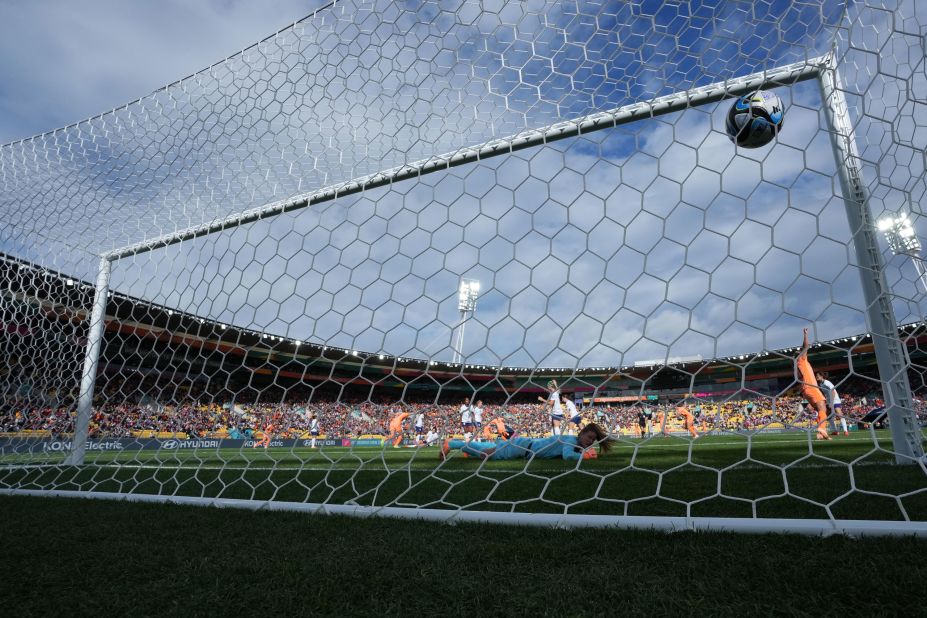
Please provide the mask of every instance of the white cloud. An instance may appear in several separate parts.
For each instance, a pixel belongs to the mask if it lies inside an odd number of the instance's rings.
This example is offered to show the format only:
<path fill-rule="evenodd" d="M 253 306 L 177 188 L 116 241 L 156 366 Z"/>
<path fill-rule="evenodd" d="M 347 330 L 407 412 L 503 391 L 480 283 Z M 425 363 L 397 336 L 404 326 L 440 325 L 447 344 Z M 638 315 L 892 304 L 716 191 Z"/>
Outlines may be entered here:
<path fill-rule="evenodd" d="M 466 354 L 475 363 L 626 364 L 646 357 L 748 353 L 791 344 L 803 324 L 813 322 L 819 336 L 853 335 L 865 329 L 850 240 L 833 179 L 834 165 L 816 86 L 809 83 L 778 90 L 789 108 L 779 144 L 754 151 L 736 150 L 722 132 L 726 103 L 613 129 L 403 182 L 143 256 L 117 267 L 115 287 L 227 321 L 328 344 L 404 355 L 450 357 L 448 345 L 456 318 L 457 277 L 476 276 L 485 283 L 476 318 L 467 327 Z M 30 174 L 3 176 L 3 215 L 19 234 L 0 237 L 5 247 L 20 249 L 47 223 L 60 240 L 91 248 L 147 237 L 318 186 L 595 108 L 700 78 L 661 75 L 658 61 L 634 64 L 595 87 L 597 71 L 609 62 L 594 60 L 567 74 L 556 72 L 574 61 L 570 39 L 589 35 L 552 24 L 534 39 L 533 93 L 512 90 L 525 47 L 490 15 L 471 28 L 464 10 L 396 30 L 397 5 L 385 2 L 382 13 L 370 14 L 369 28 L 384 27 L 389 43 L 372 49 L 338 35 L 367 14 L 348 14 L 344 3 L 338 25 L 323 20 L 299 27 L 282 45 L 253 51 L 221 68 L 76 131 L 7 151 L 7 161 Z M 113 5 L 109 20 L 94 21 L 72 5 L 63 11 L 78 36 L 35 52 L 49 65 L 66 56 L 80 56 L 87 64 L 57 78 L 77 105 L 114 91 L 88 72 L 97 64 L 119 75 L 146 63 L 117 49 L 132 45 L 125 23 L 130 8 Z M 924 146 L 893 143 L 880 122 L 859 120 L 867 158 L 876 161 L 883 152 L 902 162 L 908 175 L 867 168 L 879 207 L 924 181 L 916 156 Z M 212 19 L 230 37 L 254 25 L 252 4 L 148 7 L 151 31 L 163 31 L 172 9 L 187 16 L 171 36 L 206 49 L 198 19 Z M 702 77 L 737 75 L 808 51 L 785 43 L 786 33 L 770 18 L 754 35 L 774 34 L 769 58 L 731 57 L 701 71 Z M 717 26 L 692 40 L 700 61 L 720 55 L 746 26 L 741 14 L 720 12 Z M 296 51 L 298 77 L 250 87 L 247 80 L 283 74 L 254 69 Z M 149 37 L 136 44 L 152 60 L 151 75 L 189 53 L 181 47 L 156 53 L 158 42 Z M 277 108 L 272 95 L 300 87 L 310 101 L 268 119 Z M 136 151 L 133 130 L 149 137 L 157 129 L 165 134 Z M 413 56 L 433 45 L 438 61 L 427 67 Z M 77 47 L 91 41 L 112 41 L 81 56 Z M 896 276 L 903 295 L 913 296 L 912 282 Z M 31 89 L 48 97 L 52 86 L 35 82 Z M 214 107 L 230 117 L 204 121 Z M 157 285 L 149 284 L 143 266 L 157 273 Z M 23 84 L 39 78 L 10 70 Z M 819 48 L 827 26 L 814 33 Z M 675 51 L 663 37 L 663 55 Z"/>

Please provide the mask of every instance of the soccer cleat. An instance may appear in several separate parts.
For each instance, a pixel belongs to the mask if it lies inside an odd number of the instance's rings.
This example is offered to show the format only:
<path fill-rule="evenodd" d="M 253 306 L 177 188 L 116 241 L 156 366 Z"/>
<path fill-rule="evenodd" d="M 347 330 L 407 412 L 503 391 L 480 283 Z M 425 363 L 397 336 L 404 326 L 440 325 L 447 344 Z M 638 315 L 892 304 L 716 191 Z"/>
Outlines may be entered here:
<path fill-rule="evenodd" d="M 450 451 L 449 443 L 450 439 L 445 439 L 442 444 L 440 449 L 439 456 L 439 461 L 444 461 Z"/>

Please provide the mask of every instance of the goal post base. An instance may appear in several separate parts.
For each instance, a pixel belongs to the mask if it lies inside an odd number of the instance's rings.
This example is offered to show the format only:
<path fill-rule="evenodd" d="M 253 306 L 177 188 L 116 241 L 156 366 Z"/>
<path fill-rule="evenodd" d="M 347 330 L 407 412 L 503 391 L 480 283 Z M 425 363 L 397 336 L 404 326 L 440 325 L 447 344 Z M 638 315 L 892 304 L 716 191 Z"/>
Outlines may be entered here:
<path fill-rule="evenodd" d="M 442 509 L 424 509 L 278 501 L 216 498 L 185 496 L 56 490 L 7 489 L 2 491 L 2 495 L 54 498 L 78 498 L 136 503 L 154 503 L 249 510 L 281 511 L 366 518 L 376 517 L 434 522 L 447 524 L 470 523 L 527 526 L 558 529 L 595 528 L 605 529 L 644 530 L 667 533 L 685 532 L 758 534 L 781 533 L 825 537 L 837 535 L 855 538 L 893 536 L 927 538 L 927 521 L 791 519 L 755 518 L 619 516 L 605 515 L 529 513 Z"/>

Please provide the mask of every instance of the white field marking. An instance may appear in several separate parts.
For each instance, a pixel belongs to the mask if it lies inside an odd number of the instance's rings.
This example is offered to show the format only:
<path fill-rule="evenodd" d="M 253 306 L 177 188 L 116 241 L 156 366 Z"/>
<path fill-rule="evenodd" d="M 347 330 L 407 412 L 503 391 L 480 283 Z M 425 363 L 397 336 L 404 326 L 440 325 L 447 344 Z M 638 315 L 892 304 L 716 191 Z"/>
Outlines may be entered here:
<path fill-rule="evenodd" d="M 609 473 L 630 471 L 657 474 L 661 475 L 679 471 L 674 468 L 662 470 L 656 470 L 639 466 L 602 469 L 564 467 L 558 468 L 492 469 L 480 468 L 464 469 L 440 469 L 434 466 L 420 465 L 412 466 L 404 465 L 387 469 L 366 469 L 355 467 L 338 467 L 311 465 L 286 465 L 273 467 L 239 466 L 194 466 L 182 465 L 178 466 L 143 464 L 88 464 L 88 468 L 145 469 L 178 471 L 182 470 L 249 471 L 325 471 L 342 472 L 347 471 L 397 474 L 409 471 L 429 471 L 439 474 L 463 474 L 479 476 L 484 474 L 507 475 L 527 475 L 536 474 L 582 472 L 600 476 L 602 472 Z M 803 464 L 794 462 L 783 465 L 752 463 L 736 465 L 725 471 L 730 472 L 745 470 L 781 470 L 785 468 L 816 469 L 867 466 L 895 466 L 894 462 L 826 463 Z M 714 468 L 686 461 L 680 465 L 690 464 L 700 472 L 723 472 L 718 468 Z"/>
<path fill-rule="evenodd" d="M 149 455 L 144 459 L 157 460 L 157 455 L 168 454 L 163 463 L 167 464 L 176 461 L 180 463 L 202 456 L 207 458 L 209 453 L 219 453 L 225 451 L 236 452 L 234 449 L 191 449 L 182 451 L 168 450 L 137 451 Z M 746 446 L 750 444 L 764 445 L 781 444 L 809 444 L 809 438 L 793 439 L 765 439 L 779 434 L 768 435 L 722 442 L 716 441 L 694 442 L 713 446 Z M 638 450 L 667 448 L 672 449 L 688 449 L 689 442 L 657 443 L 655 436 L 648 443 L 640 442 L 633 443 L 617 442 L 612 445 L 612 449 L 624 448 Z M 438 447 L 422 447 L 417 450 L 376 450 L 372 447 L 364 450 L 345 447 L 329 447 L 326 451 L 330 452 L 367 454 L 378 453 L 385 455 L 389 453 L 397 454 L 415 452 L 426 448 L 430 452 L 436 451 Z M 306 447 L 283 450 L 279 447 L 271 450 L 272 455 L 267 453 L 255 453 L 254 458 L 259 460 L 263 456 L 270 458 L 306 453 L 320 452 Z M 30 469 L 53 468 L 62 467 L 61 463 L 45 463 L 27 464 L 5 463 L 0 462 L 0 468 Z M 835 444 L 854 442 L 866 442 L 888 453 L 892 452 L 889 446 L 879 447 L 871 437 L 839 437 L 831 442 Z M 214 469 L 245 470 L 271 470 L 276 468 L 257 467 L 189 466 L 169 466 L 174 469 Z M 165 466 L 149 466 L 145 464 L 132 464 L 131 460 L 125 464 L 88 462 L 87 466 L 104 467 L 144 468 L 151 467 L 157 468 Z M 362 459 L 357 462 L 346 462 L 336 461 L 331 463 L 337 464 L 385 462 L 392 457 L 374 457 Z M 334 469 L 353 469 L 327 466 L 317 468 L 321 470 Z M 237 452 L 244 455 L 251 451 L 240 448 Z M 812 444 L 822 444 L 826 442 L 811 439 Z M 128 451 L 116 455 L 127 455 L 136 451 Z M 233 456 L 229 456 L 229 461 L 240 460 Z M 241 458 L 253 461 L 249 456 Z M 304 466 L 302 469 L 317 469 Z M 883 440 L 891 440 L 887 435 Z"/>

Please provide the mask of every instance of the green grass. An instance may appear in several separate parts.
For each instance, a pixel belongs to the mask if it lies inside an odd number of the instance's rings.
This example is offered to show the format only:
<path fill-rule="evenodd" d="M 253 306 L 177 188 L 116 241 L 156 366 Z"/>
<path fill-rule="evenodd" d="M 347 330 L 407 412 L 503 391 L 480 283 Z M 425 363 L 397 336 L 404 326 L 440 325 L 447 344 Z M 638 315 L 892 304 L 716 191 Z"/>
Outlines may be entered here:
<path fill-rule="evenodd" d="M 242 449 L 174 451 L 97 452 L 88 455 L 88 467 L 61 466 L 61 455 L 0 457 L 0 488 L 87 490 L 249 499 L 531 512 L 638 515 L 821 518 L 901 520 L 927 520 L 927 475 L 920 466 L 894 466 L 888 432 L 854 433 L 825 443 L 809 441 L 805 434 L 772 434 L 752 437 L 710 436 L 693 442 L 676 437 L 621 441 L 608 456 L 576 463 L 557 460 L 482 462 L 457 455 L 441 464 L 434 449 L 327 448 L 323 450 L 297 449 Z"/>
<path fill-rule="evenodd" d="M 791 536 L 634 532 L 611 530 L 558 530 L 480 525 L 446 525 L 378 519 L 363 520 L 278 512 L 254 512 L 193 507 L 42 498 L 0 497 L 4 533 L 0 539 L 5 604 L 14 616 L 88 615 L 175 616 L 251 615 L 388 616 L 526 615 L 530 616 L 653 615 L 762 616 L 924 615 L 925 541 L 909 538 L 846 539 Z"/>

